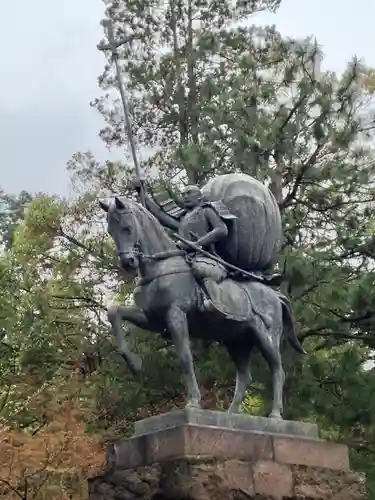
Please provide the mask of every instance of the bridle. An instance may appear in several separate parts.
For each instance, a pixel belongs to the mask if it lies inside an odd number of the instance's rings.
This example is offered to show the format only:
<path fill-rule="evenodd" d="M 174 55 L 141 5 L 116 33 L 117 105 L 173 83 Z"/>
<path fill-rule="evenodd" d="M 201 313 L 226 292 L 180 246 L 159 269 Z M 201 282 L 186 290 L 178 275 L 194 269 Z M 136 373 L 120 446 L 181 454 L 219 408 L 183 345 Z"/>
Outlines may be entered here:
<path fill-rule="evenodd" d="M 175 256 L 179 256 L 186 257 L 186 252 L 182 250 L 172 250 L 151 255 L 147 255 L 140 251 L 139 244 L 136 242 L 131 252 L 122 252 L 118 253 L 118 256 L 125 255 L 130 255 L 134 257 L 138 258 L 140 264 L 145 260 L 157 261 L 161 261 L 169 258 Z M 167 271 L 160 272 L 147 276 L 138 277 L 136 281 L 136 287 L 144 286 L 149 284 L 156 279 L 167 276 L 179 274 L 186 274 L 192 271 L 189 269 L 175 269 Z"/>
<path fill-rule="evenodd" d="M 171 257 L 178 256 L 186 256 L 186 251 L 178 249 L 165 251 L 166 252 L 161 252 L 153 254 L 152 255 L 143 253 L 140 249 L 140 242 L 136 241 L 133 248 L 130 252 L 118 252 L 117 254 L 119 257 L 124 255 L 138 258 L 140 262 L 143 260 L 148 260 L 157 261 L 164 260 Z"/>
<path fill-rule="evenodd" d="M 135 242 L 131 251 L 123 252 L 117 252 L 118 257 L 125 256 L 131 256 L 139 259 L 139 261 L 146 260 L 163 260 L 173 256 L 182 255 L 180 256 L 186 255 L 184 251 L 176 249 L 158 253 L 151 255 L 146 254 L 141 251 L 141 244 L 138 232 L 138 228 L 136 224 L 134 224 L 135 228 L 137 232 L 137 237 Z M 126 215 L 130 216 L 134 219 L 134 213 L 132 209 L 123 209 L 118 211 L 120 218 L 116 218 L 118 223 L 121 225 L 121 216 Z"/>

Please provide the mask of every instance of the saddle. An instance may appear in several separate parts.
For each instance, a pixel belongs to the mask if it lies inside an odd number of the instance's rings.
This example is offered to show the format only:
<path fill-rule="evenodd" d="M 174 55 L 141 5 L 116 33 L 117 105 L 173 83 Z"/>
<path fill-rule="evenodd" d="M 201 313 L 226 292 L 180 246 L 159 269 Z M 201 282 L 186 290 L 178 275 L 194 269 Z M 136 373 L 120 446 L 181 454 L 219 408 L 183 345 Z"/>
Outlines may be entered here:
<path fill-rule="evenodd" d="M 258 315 L 262 320 L 268 329 L 271 324 L 271 318 L 263 311 L 267 311 L 267 301 L 265 293 L 267 288 L 266 279 L 264 284 L 252 280 L 248 278 L 247 280 L 234 278 L 223 265 L 211 258 L 195 254 L 188 257 L 188 262 L 191 267 L 197 282 L 201 288 L 203 293 L 203 299 L 202 312 L 210 313 L 218 318 L 239 322 L 243 322 L 247 320 L 254 314 Z M 204 300 L 205 296 L 209 298 L 212 305 L 207 308 L 207 301 Z"/>
<path fill-rule="evenodd" d="M 216 283 L 211 281 L 206 282 L 204 288 L 214 307 L 225 319 L 238 322 L 242 322 L 246 321 L 254 314 L 258 316 L 263 322 L 267 329 L 271 327 L 272 323 L 272 319 L 268 312 L 268 304 L 265 285 L 249 281 L 247 282 L 237 282 L 230 278 L 227 278 L 220 283 Z"/>
<path fill-rule="evenodd" d="M 219 283 L 210 280 L 204 283 L 204 290 L 211 301 L 214 307 L 225 319 L 242 322 L 250 317 L 252 310 L 251 304 L 248 295 L 241 285 L 228 278 Z"/>

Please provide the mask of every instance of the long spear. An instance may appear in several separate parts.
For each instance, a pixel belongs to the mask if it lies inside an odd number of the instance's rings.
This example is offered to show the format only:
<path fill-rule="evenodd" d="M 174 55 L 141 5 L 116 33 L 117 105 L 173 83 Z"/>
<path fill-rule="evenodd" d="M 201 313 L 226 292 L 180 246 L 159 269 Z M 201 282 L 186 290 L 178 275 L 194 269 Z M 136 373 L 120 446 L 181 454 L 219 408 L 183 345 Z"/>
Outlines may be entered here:
<path fill-rule="evenodd" d="M 112 59 L 114 62 L 116 70 L 116 77 L 121 98 L 127 132 L 128 139 L 130 146 L 134 164 L 136 175 L 140 185 L 140 196 L 141 202 L 145 207 L 145 198 L 142 181 L 141 171 L 137 156 L 132 127 L 130 114 L 128 104 L 125 93 L 119 62 L 118 47 L 128 42 L 128 37 L 118 42 L 115 41 L 112 21 L 111 19 L 107 19 L 103 21 L 104 28 L 106 28 L 109 44 L 99 44 L 98 49 L 102 51 L 110 50 L 112 55 Z"/>

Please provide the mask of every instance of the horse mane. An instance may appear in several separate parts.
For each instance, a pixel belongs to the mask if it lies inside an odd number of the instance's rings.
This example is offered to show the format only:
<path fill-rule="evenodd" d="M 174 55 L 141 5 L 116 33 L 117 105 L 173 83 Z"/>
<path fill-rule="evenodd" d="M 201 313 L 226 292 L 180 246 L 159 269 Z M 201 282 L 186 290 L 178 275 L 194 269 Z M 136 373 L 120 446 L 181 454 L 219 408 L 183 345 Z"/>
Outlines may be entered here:
<path fill-rule="evenodd" d="M 172 250 L 176 248 L 175 244 L 159 221 L 142 205 L 132 200 L 125 200 L 131 207 L 134 212 L 134 214 L 139 225 L 142 229 L 142 233 L 146 235 L 149 243 L 151 243 L 152 248 L 149 248 L 148 251 L 152 252 L 160 252 Z"/>

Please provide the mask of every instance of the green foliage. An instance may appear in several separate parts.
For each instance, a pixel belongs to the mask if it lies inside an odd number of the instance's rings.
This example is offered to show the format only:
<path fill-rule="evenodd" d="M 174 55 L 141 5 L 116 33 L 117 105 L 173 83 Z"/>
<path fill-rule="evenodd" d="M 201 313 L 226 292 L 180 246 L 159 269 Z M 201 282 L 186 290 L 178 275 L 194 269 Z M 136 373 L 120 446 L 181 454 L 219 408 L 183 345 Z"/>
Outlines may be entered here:
<path fill-rule="evenodd" d="M 32 197 L 28 192 L 22 191 L 17 197 L 8 195 L 1 191 L 0 196 L 1 209 L 0 210 L 0 219 L 1 241 L 5 248 L 8 249 L 12 246 L 14 233 L 18 223 L 23 219 L 24 210 L 27 203 L 31 201 Z"/>
<path fill-rule="evenodd" d="M 243 411 L 251 415 L 258 416 L 262 416 L 265 414 L 264 399 L 258 396 L 253 395 L 251 392 L 248 392 L 244 400 L 243 407 Z"/>
<path fill-rule="evenodd" d="M 84 247 L 71 246 L 67 249 L 63 237 L 62 222 L 74 226 L 74 204 L 68 206 L 62 201 L 46 196 L 41 196 L 27 204 L 23 213 L 23 219 L 13 231 L 12 246 L 0 256 L 1 300 L 2 308 L 0 346 L 0 418 L 12 425 L 39 427 L 46 417 L 39 406 L 35 407 L 35 403 L 46 389 L 69 382 L 72 373 L 84 354 L 104 331 L 100 314 L 104 307 L 102 298 L 94 289 L 97 280 L 103 283 L 107 260 L 96 277 L 88 283 L 84 279 L 87 257 L 91 253 Z"/>

